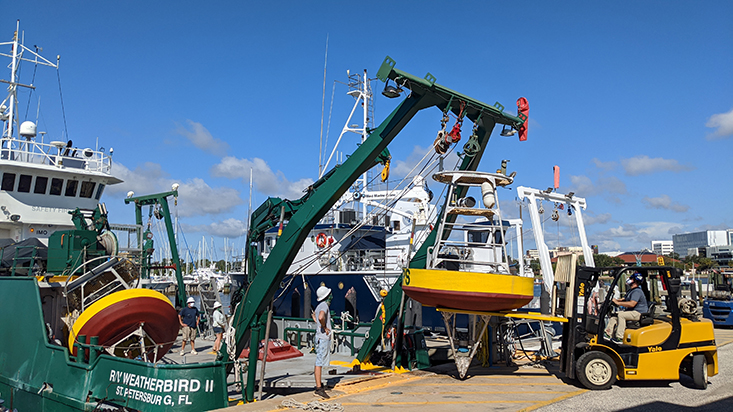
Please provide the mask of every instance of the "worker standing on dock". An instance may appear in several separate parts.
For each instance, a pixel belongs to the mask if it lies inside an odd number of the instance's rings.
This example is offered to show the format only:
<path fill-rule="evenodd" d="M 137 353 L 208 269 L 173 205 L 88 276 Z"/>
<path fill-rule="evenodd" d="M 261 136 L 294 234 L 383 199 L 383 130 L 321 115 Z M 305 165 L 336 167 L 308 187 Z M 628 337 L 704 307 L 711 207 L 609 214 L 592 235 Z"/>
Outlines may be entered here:
<path fill-rule="evenodd" d="M 183 340 L 180 354 L 182 357 L 185 353 L 186 342 L 191 341 L 191 354 L 196 356 L 197 352 L 195 349 L 195 339 L 200 317 L 198 309 L 195 306 L 195 301 L 193 297 L 189 297 L 187 300 L 187 306 L 180 311 L 179 316 L 179 321 L 183 331 Z"/>
<path fill-rule="evenodd" d="M 330 398 L 323 387 L 321 381 L 322 367 L 330 365 L 330 347 L 331 321 L 329 305 L 332 299 L 331 289 L 325 286 L 320 286 L 316 293 L 319 304 L 313 314 L 313 319 L 316 324 L 315 344 L 316 348 L 316 358 L 314 372 L 316 384 L 315 394 L 325 399 Z"/>
<path fill-rule="evenodd" d="M 223 333 L 226 328 L 226 320 L 224 315 L 221 310 L 222 304 L 218 301 L 214 303 L 213 322 L 213 330 L 215 334 L 216 338 L 213 346 L 213 350 L 214 354 L 218 354 L 221 344 Z"/>

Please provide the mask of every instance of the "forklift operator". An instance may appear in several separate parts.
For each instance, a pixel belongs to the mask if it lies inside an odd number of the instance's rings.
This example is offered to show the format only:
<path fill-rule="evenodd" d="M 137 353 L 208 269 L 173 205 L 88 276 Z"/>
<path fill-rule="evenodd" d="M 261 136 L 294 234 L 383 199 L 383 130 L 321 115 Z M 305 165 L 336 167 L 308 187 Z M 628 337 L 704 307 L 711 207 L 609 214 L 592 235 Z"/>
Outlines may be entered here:
<path fill-rule="evenodd" d="M 648 306 L 646 298 L 640 286 L 643 281 L 643 277 L 637 271 L 627 279 L 626 283 L 629 288 L 624 299 L 612 299 L 613 303 L 623 308 L 616 317 L 611 318 L 605 331 L 608 336 L 615 337 L 616 341 L 623 342 L 623 339 L 626 327 L 626 321 L 631 320 L 638 321 L 643 313 L 648 312 Z M 613 334 L 614 328 L 616 328 L 615 336 Z"/>

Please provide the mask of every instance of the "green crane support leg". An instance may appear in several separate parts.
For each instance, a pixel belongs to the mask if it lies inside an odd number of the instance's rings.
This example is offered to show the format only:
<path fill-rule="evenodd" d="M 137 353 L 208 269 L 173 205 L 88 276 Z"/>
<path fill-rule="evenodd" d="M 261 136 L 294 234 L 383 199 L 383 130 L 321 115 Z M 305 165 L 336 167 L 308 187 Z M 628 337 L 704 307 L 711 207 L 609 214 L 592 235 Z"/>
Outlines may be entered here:
<path fill-rule="evenodd" d="M 259 347 L 261 324 L 258 322 L 254 322 L 251 327 L 250 344 L 250 350 L 248 360 L 248 368 L 246 388 L 246 402 L 250 402 L 254 401 L 254 390 L 256 378 L 256 373 L 258 359 Z"/>

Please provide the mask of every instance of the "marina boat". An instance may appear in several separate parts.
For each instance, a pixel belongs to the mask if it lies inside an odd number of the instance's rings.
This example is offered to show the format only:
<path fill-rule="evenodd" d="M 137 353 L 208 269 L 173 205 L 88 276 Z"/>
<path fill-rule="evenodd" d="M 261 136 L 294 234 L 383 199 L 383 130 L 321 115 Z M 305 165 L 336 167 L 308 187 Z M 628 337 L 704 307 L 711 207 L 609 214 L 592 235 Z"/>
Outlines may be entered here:
<path fill-rule="evenodd" d="M 226 285 L 231 283 L 230 276 L 218 270 L 212 264 L 210 267 L 198 268 L 190 275 L 184 276 L 184 284 L 187 278 L 192 280 L 190 282 L 194 284 L 207 283 L 211 281 L 215 281 L 219 290 L 222 290 Z"/>

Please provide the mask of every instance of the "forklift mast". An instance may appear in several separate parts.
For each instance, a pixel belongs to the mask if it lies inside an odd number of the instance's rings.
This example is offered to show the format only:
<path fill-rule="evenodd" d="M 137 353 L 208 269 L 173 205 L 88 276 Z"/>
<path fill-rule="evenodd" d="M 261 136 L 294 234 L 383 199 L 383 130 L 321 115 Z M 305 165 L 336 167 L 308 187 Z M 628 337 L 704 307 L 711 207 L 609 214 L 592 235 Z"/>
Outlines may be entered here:
<path fill-rule="evenodd" d="M 251 215 L 251 231 L 248 237 L 248 273 L 250 285 L 233 313 L 233 325 L 236 329 L 236 353 L 241 353 L 246 344 L 245 333 L 251 329 L 250 347 L 256 347 L 268 307 L 308 233 L 359 177 L 378 163 L 388 165 L 389 159 L 388 145 L 413 117 L 421 110 L 435 106 L 446 115 L 451 111 L 461 120 L 468 118 L 474 125 L 473 133 L 463 148 L 463 165 L 476 169 L 494 127 L 498 123 L 520 130 L 528 118 L 522 112 L 515 116 L 504 113 L 503 106 L 497 103 L 491 106 L 437 84 L 434 76 L 428 73 L 423 79 L 394 68 L 396 62 L 387 56 L 377 74 L 377 78 L 386 83 L 385 96 L 396 97 L 402 90 L 409 89 L 408 95 L 378 127 L 372 130 L 367 138 L 344 163 L 334 168 L 308 188 L 305 195 L 297 200 L 270 198 Z M 265 262 L 258 256 L 257 245 L 262 241 L 265 231 L 279 225 L 283 229 L 278 240 Z M 246 398 L 251 399 L 254 385 L 257 351 L 252 350 L 250 356 Z M 397 86 L 390 86 L 390 80 Z"/>

